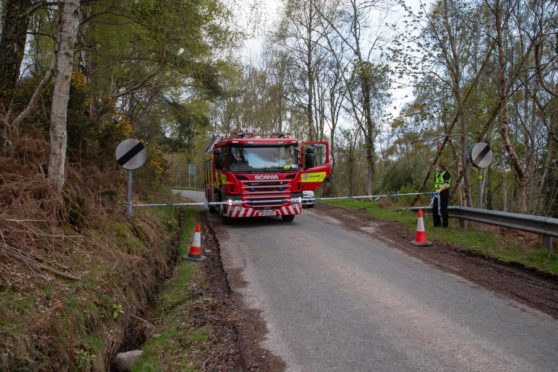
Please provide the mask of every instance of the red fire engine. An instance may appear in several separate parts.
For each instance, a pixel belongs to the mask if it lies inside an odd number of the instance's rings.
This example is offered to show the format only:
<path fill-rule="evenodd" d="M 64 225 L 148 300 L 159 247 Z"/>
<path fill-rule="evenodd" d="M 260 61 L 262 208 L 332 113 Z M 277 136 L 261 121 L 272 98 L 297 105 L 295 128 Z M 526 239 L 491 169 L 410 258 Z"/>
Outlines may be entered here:
<path fill-rule="evenodd" d="M 329 145 L 327 141 L 313 142 L 302 142 L 278 133 L 270 137 L 244 133 L 238 133 L 228 138 L 216 137 L 211 141 L 206 151 L 206 159 L 204 163 L 205 194 L 207 202 L 222 202 L 217 205 L 210 205 L 210 211 L 220 214 L 225 224 L 232 218 L 265 217 L 274 216 L 279 217 L 288 222 L 293 221 L 295 216 L 301 213 L 303 192 L 313 198 L 313 191 L 330 178 Z"/>

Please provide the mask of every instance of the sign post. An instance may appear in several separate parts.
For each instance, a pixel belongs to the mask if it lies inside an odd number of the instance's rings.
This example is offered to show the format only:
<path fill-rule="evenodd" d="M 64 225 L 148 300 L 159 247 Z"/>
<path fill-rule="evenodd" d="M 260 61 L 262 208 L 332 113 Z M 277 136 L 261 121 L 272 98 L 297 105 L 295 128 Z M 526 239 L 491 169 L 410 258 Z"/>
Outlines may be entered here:
<path fill-rule="evenodd" d="M 484 170 L 479 170 L 478 181 L 479 191 L 479 195 L 478 208 L 482 209 L 483 208 L 484 190 L 484 181 L 483 174 Z"/>
<path fill-rule="evenodd" d="M 483 202 L 484 184 L 483 175 L 484 169 L 488 167 L 491 163 L 492 159 L 492 152 L 488 143 L 484 142 L 479 142 L 474 145 L 471 149 L 469 156 L 471 162 L 475 167 L 479 169 L 478 183 L 479 185 L 479 208 L 483 209 Z"/>
<path fill-rule="evenodd" d="M 132 188 L 133 170 L 139 168 L 144 165 L 147 157 L 147 152 L 145 146 L 139 141 L 135 139 L 128 139 L 123 141 L 117 146 L 116 153 L 116 160 L 120 166 L 127 170 L 128 174 L 127 195 L 127 213 L 128 217 L 133 217 Z"/>
<path fill-rule="evenodd" d="M 196 169 L 196 165 L 192 163 L 189 163 L 188 166 L 188 186 L 191 187 L 192 187 L 192 177 L 194 180 L 194 185 L 195 183 Z"/>
<path fill-rule="evenodd" d="M 128 177 L 127 190 L 127 213 L 128 217 L 132 217 L 133 213 L 132 198 L 131 199 L 132 192 L 132 188 L 133 170 L 127 170 Z"/>

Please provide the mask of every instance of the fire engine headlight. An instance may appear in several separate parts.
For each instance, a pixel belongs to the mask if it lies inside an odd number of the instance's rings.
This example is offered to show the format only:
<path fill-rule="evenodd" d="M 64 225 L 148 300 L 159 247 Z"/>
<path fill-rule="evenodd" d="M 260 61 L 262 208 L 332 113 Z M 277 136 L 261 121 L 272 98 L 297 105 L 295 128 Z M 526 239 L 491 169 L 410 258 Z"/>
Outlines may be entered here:
<path fill-rule="evenodd" d="M 233 200 L 232 199 L 228 199 L 227 201 L 227 205 L 230 206 L 234 205 L 233 204 Z"/>
<path fill-rule="evenodd" d="M 297 197 L 295 198 L 291 198 L 291 203 L 295 204 L 299 204 L 302 203 L 302 197 Z"/>

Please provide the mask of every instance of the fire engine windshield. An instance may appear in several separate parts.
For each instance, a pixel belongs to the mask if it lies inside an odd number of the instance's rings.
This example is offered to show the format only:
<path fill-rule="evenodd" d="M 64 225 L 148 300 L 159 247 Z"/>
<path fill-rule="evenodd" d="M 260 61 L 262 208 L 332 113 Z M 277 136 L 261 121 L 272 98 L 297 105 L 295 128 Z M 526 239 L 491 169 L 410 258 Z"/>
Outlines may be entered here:
<path fill-rule="evenodd" d="M 234 172 L 260 172 L 283 171 L 291 171 L 298 170 L 297 158 L 295 151 L 295 146 L 252 146 L 248 147 L 231 147 L 230 160 L 230 170 Z"/>

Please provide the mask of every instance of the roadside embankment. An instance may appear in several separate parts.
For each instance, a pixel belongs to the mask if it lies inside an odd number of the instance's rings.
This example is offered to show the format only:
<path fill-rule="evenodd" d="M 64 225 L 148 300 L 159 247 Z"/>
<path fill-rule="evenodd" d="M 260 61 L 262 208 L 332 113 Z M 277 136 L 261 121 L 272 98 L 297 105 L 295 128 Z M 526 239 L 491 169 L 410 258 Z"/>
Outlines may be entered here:
<path fill-rule="evenodd" d="M 44 172 L 48 163 L 49 147 L 42 133 L 22 134 L 13 145 L 13 153 L 0 155 L 0 275 L 0 370 L 106 371 L 113 357 L 127 339 L 130 330 L 149 303 L 155 299 L 160 286 L 173 271 L 180 224 L 178 210 L 166 209 L 137 210 L 133 218 L 126 218 L 124 205 L 125 175 L 115 164 L 93 159 L 76 164 L 68 162 L 66 182 L 61 198 Z M 138 184 L 143 185 L 144 196 L 156 187 L 146 186 L 150 179 L 138 177 Z"/>
<path fill-rule="evenodd" d="M 141 211 L 131 221 L 119 215 L 107 216 L 76 232 L 63 227 L 47 228 L 42 222 L 26 221 L 2 221 L 8 230 L 18 225 L 39 245 L 31 246 L 22 238 L 20 247 L 7 248 L 9 257 L 18 254 L 19 259 L 3 261 L 3 268 L 0 307 L 0 370 L 107 370 L 111 359 L 126 339 L 131 326 L 141 317 L 143 309 L 155 298 L 159 286 L 171 272 L 174 259 L 175 233 L 179 224 L 177 215 L 171 211 Z"/>

